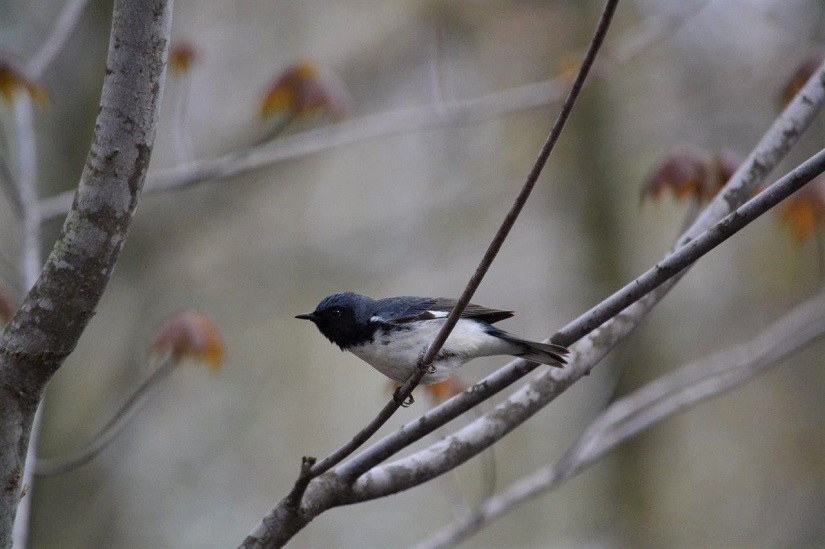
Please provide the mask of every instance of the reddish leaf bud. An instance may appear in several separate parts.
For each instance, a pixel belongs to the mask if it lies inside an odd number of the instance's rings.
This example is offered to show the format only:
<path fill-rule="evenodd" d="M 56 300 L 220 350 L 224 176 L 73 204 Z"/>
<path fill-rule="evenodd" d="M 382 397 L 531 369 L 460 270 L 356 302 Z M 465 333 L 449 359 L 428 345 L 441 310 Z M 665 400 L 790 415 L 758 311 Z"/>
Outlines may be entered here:
<path fill-rule="evenodd" d="M 198 60 L 198 54 L 194 45 L 188 42 L 184 42 L 173 45 L 169 53 L 169 69 L 171 73 L 180 75 L 187 73 L 192 64 Z"/>
<path fill-rule="evenodd" d="M 825 222 L 825 178 L 819 176 L 782 202 L 777 209 L 780 222 L 787 226 L 796 242 L 802 243 L 817 231 Z"/>
<path fill-rule="evenodd" d="M 29 97 L 39 105 L 47 105 L 49 101 L 48 93 L 45 88 L 27 77 L 22 69 L 16 66 L 16 64 L 7 59 L 0 58 L 0 97 L 9 105 L 13 105 L 16 93 L 22 90 L 29 95 Z"/>
<path fill-rule="evenodd" d="M 170 354 L 177 360 L 189 358 L 202 362 L 212 371 L 219 371 L 223 362 L 225 351 L 221 336 L 212 320 L 204 314 L 193 310 L 188 310 L 175 315 L 165 322 L 156 333 L 151 345 L 152 354 L 161 355 Z"/>
<path fill-rule="evenodd" d="M 342 85 L 330 75 L 323 74 L 318 64 L 314 60 L 306 59 L 290 66 L 282 72 L 268 90 L 260 105 L 260 114 L 263 119 L 278 114 L 287 113 L 300 117 L 306 117 L 329 114 L 336 118 L 343 118 L 349 110 L 345 92 Z"/>

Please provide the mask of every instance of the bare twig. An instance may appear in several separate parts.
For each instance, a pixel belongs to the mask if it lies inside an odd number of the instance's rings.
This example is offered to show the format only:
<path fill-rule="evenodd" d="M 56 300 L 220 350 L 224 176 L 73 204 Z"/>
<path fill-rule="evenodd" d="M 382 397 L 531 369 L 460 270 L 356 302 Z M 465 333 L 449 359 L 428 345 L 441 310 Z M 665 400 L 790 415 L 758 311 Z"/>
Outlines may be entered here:
<path fill-rule="evenodd" d="M 180 361 L 170 353 L 163 357 L 155 369 L 113 416 L 83 448 L 72 456 L 46 459 L 42 458 L 36 459 L 34 473 L 38 476 L 53 476 L 66 473 L 85 465 L 102 452 L 123 430 L 166 378 L 172 373 Z"/>
<path fill-rule="evenodd" d="M 438 532 L 418 545 L 418 549 L 430 549 L 451 547 L 464 540 L 493 521 L 539 495 L 554 489 L 582 471 L 620 444 L 652 425 L 674 414 L 726 393 L 763 373 L 825 333 L 825 294 L 821 294 L 800 305 L 767 328 L 749 342 L 721 351 L 660 378 L 616 401 L 594 420 L 554 467 L 541 469 L 521 479 L 499 494 L 485 501 L 477 511 Z"/>
<path fill-rule="evenodd" d="M 411 376 L 396 392 L 394 399 L 388 403 L 378 416 L 349 443 L 318 464 L 313 469 L 313 474 L 321 474 L 339 462 L 379 429 L 410 395 L 423 377 L 458 321 L 462 312 L 469 302 L 495 258 L 526 203 L 567 121 L 605 37 L 619 0 L 608 0 L 604 9 L 595 33 L 575 80 L 546 141 L 541 148 L 538 157 L 530 171 L 524 184 L 476 269 L 440 330 L 420 361 L 419 366 Z"/>
<path fill-rule="evenodd" d="M 360 439 L 370 436 L 397 410 L 419 382 L 443 345 L 488 269 L 517 219 L 550 155 L 563 129 L 606 34 L 619 0 L 608 0 L 600 18 L 597 28 L 576 78 L 546 141 L 542 147 L 537 159 L 529 173 L 526 181 L 477 268 L 439 332 L 420 361 L 419 366 L 409 379 L 397 390 L 395 396 L 374 420 L 351 441 L 311 469 L 313 475 L 321 475 L 363 443 Z M 244 542 L 244 547 L 276 545 L 279 539 L 285 541 L 306 525 L 312 517 L 288 504 L 295 499 L 292 494 L 287 500 L 270 512 L 250 534 Z M 346 483 L 354 481 L 356 476 L 338 475 Z M 272 522 L 279 517 L 284 517 L 284 521 Z"/>
<path fill-rule="evenodd" d="M 171 168 L 153 171 L 147 178 L 145 194 L 173 192 L 206 182 L 215 182 L 276 164 L 282 161 L 368 140 L 453 124 L 470 124 L 499 117 L 504 114 L 546 105 L 561 98 L 565 90 L 564 79 L 556 78 L 551 80 L 534 83 L 470 100 L 403 109 L 356 118 L 280 138 L 218 157 L 198 160 Z M 45 220 L 53 219 L 65 214 L 71 206 L 73 192 L 64 192 L 43 200 L 41 205 Z"/>

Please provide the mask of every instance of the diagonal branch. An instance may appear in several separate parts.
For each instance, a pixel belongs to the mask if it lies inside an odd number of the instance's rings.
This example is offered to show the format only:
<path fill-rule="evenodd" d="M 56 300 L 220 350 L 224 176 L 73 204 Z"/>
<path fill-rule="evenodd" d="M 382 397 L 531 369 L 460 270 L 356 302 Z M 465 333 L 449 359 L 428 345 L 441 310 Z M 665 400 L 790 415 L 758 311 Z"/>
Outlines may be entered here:
<path fill-rule="evenodd" d="M 694 362 L 656 380 L 613 403 L 594 420 L 554 467 L 543 468 L 519 480 L 497 495 L 484 501 L 477 511 L 428 538 L 418 545 L 417 549 L 435 549 L 455 546 L 488 524 L 538 496 L 556 488 L 585 469 L 620 444 L 652 425 L 674 414 L 726 393 L 758 376 L 823 335 L 825 331 L 825 294 L 821 294 L 798 306 L 768 327 L 750 341 Z"/>
<path fill-rule="evenodd" d="M 605 37 L 619 0 L 608 0 L 576 78 L 547 139 L 540 150 L 538 157 L 531 169 L 523 186 L 492 240 L 474 273 L 471 277 L 444 324 L 420 361 L 419 366 L 407 381 L 397 390 L 393 400 L 389 402 L 375 419 L 349 442 L 330 456 L 317 464 L 312 470 L 314 475 L 321 474 L 339 462 L 362 444 L 383 425 L 410 395 L 427 371 L 427 367 L 432 363 L 458 321 L 462 312 L 469 302 L 495 258 L 526 203 L 570 115 Z"/>
<path fill-rule="evenodd" d="M 116 0 L 114 10 L 106 73 L 94 137 L 72 209 L 39 278 L 0 338 L 0 461 L 0 548 L 10 545 L 9 537 L 20 495 L 20 482 L 34 414 L 48 381 L 75 347 L 101 298 L 123 245 L 143 183 L 151 154 L 163 87 L 171 21 L 172 0 Z"/>
<path fill-rule="evenodd" d="M 601 350 L 595 353 L 577 353 L 564 371 L 549 371 L 530 383 L 492 411 L 454 434 L 424 450 L 395 462 L 372 469 L 361 477 L 353 488 L 353 501 L 359 501 L 380 497 L 421 484 L 459 465 L 496 442 L 549 403 L 589 371 L 607 353 Z M 675 277 L 700 257 L 737 232 L 825 170 L 825 150 L 823 150 L 720 221 L 691 242 L 669 256 L 628 286 L 631 293 L 638 291 L 644 295 L 659 273 L 668 278 Z M 338 473 L 345 478 L 360 474 L 363 467 L 357 468 L 348 463 L 341 467 Z M 636 325 L 628 325 L 621 331 L 629 333 Z"/>
<path fill-rule="evenodd" d="M 619 0 L 607 0 L 596 30 L 575 80 L 548 137 L 527 177 L 526 181 L 478 266 L 443 326 L 419 362 L 419 366 L 409 379 L 397 390 L 394 397 L 371 423 L 353 439 L 330 456 L 310 469 L 312 475 L 320 475 L 351 453 L 377 431 L 402 404 L 421 380 L 446 340 L 493 261 L 527 201 L 561 133 L 607 33 Z M 311 485 L 302 472 L 292 493 L 267 514 L 243 542 L 243 547 L 273 546 L 285 543 L 311 520 L 331 505 L 334 498 L 343 496 L 347 487 L 356 477 L 338 477 L 335 483 L 323 482 L 328 491 L 325 496 L 318 497 L 311 511 L 303 505 L 295 505 L 296 490 L 303 501 L 304 489 Z"/>
<path fill-rule="evenodd" d="M 698 233 L 700 227 L 727 212 L 725 208 L 733 208 L 744 201 L 792 147 L 825 103 L 825 64 L 823 64 L 790 104 L 771 126 L 725 187 L 681 240 L 686 240 Z M 469 390 L 450 399 L 376 443 L 341 467 L 341 473 L 347 476 L 366 471 L 410 444 L 449 422 L 481 402 L 506 388 L 534 369 L 536 365 L 520 360 L 514 360 L 479 382 Z M 651 309 L 679 281 L 680 273 L 600 327 L 578 344 L 576 353 L 565 370 L 575 374 L 574 378 L 553 386 L 559 394 L 588 371 L 637 326 Z M 600 313 L 601 303 L 566 326 L 552 341 L 569 346 L 585 333 L 592 318 Z M 633 284 L 627 286 L 625 291 L 633 291 Z M 613 300 L 623 299 L 614 295 Z M 660 276 L 667 274 L 661 270 Z"/>
<path fill-rule="evenodd" d="M 147 177 L 145 192 L 152 194 L 179 191 L 208 181 L 212 182 L 241 175 L 276 164 L 285 160 L 368 140 L 453 124 L 469 124 L 496 118 L 511 112 L 544 106 L 562 97 L 565 89 L 564 80 L 559 77 L 471 99 L 444 105 L 428 105 L 369 115 L 288 136 L 213 158 L 200 159 L 170 168 L 155 170 Z M 67 212 L 72 202 L 72 192 L 66 192 L 44 199 L 41 204 L 45 220 L 58 218 Z"/>
<path fill-rule="evenodd" d="M 170 168 L 154 170 L 147 179 L 144 193 L 162 193 L 182 190 L 209 181 L 217 181 L 274 165 L 282 161 L 358 142 L 456 123 L 466 124 L 491 119 L 506 113 L 545 105 L 560 98 L 564 90 L 562 78 L 557 78 L 443 106 L 429 105 L 370 115 L 299 133 L 213 158 L 201 159 Z M 65 214 L 71 206 L 73 193 L 64 192 L 43 200 L 41 204 L 45 220 L 55 219 Z"/>

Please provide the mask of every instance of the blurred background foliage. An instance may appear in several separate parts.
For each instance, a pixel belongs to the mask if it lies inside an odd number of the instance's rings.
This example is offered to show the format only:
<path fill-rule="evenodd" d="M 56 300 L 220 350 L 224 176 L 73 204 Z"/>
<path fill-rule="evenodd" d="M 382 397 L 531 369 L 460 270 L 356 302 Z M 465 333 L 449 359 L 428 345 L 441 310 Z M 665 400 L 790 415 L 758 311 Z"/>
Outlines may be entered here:
<path fill-rule="evenodd" d="M 518 190 L 559 108 L 553 103 L 476 123 L 405 132 L 296 158 L 256 172 L 172 193 L 144 196 L 123 255 L 100 309 L 75 352 L 49 386 L 40 456 L 64 455 L 83 444 L 115 411 L 147 373 L 147 344 L 166 316 L 193 307 L 210 314 L 227 346 L 226 363 L 217 377 L 193 367 L 176 372 L 116 442 L 93 462 L 70 474 L 39 480 L 33 489 L 32 547 L 223 547 L 237 545 L 251 528 L 291 487 L 303 455 L 324 456 L 353 435 L 389 397 L 389 384 L 370 367 L 326 342 L 312 327 L 292 319 L 331 292 L 349 290 L 374 295 L 458 295 Z M 688 205 L 671 197 L 639 202 L 641 186 L 657 160 L 679 143 L 746 154 L 779 111 L 781 90 L 800 63 L 822 47 L 824 6 L 819 0 L 627 1 L 620 5 L 605 54 L 529 204 L 473 301 L 518 312 L 504 327 L 527 337 L 544 338 L 658 260 L 678 233 Z M 349 118 L 435 102 L 468 99 L 565 74 L 590 40 L 602 2 L 533 1 L 277 2 L 261 0 L 176 0 L 172 45 L 187 44 L 194 54 L 187 71 L 169 77 L 151 169 L 174 166 L 182 159 L 213 157 L 260 141 L 273 127 L 259 116 L 267 91 L 288 66 L 309 58 L 344 88 Z M 825 504 L 825 349 L 820 343 L 738 391 L 661 423 L 560 489 L 502 519 L 469 542 L 472 547 L 807 546 L 825 544 L 822 515 Z M 771 214 L 701 261 L 630 340 L 560 399 L 494 448 L 499 487 L 556 459 L 617 389 L 624 393 L 689 360 L 745 340 L 821 285 L 824 267 L 818 238 L 796 243 Z M 91 0 L 62 51 L 41 79 L 52 100 L 37 116 L 41 197 L 75 187 L 89 147 L 105 64 L 111 3 Z M 484 467 L 474 459 L 457 473 L 395 497 L 327 512 L 292 540 L 292 547 L 405 547 L 458 516 L 483 497 Z M 25 64 L 49 33 L 63 2 L 0 0 L 0 50 Z M 1 251 L 10 261 L 18 255 L 20 230 L 9 204 L 0 204 Z M 819 120 L 792 154 L 785 168 L 821 147 L 825 128 Z M 494 369 L 499 360 L 469 364 L 461 374 L 471 382 Z M 416 405 L 397 414 L 394 425 L 416 418 L 428 404 L 420 397 Z M 628 59 L 621 57 L 650 31 L 661 36 Z M 331 122 L 324 117 L 295 120 L 287 133 Z M 46 248 L 50 248 L 61 222 L 46 225 Z M 19 279 L 6 267 L 4 281 L 19 293 Z"/>

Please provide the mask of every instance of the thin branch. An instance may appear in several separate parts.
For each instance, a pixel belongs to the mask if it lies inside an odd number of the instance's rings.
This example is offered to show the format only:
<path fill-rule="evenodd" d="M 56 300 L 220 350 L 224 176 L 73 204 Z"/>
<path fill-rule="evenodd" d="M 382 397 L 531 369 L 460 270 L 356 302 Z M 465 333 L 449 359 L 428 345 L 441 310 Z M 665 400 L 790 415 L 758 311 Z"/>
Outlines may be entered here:
<path fill-rule="evenodd" d="M 419 366 L 406 382 L 397 390 L 394 399 L 387 404 L 376 419 L 358 433 L 357 437 L 313 468 L 313 475 L 321 474 L 339 462 L 362 444 L 383 425 L 410 395 L 426 373 L 428 366 L 432 363 L 458 321 L 462 312 L 469 302 L 495 258 L 526 203 L 556 143 L 562 132 L 605 37 L 619 0 L 608 0 L 600 18 L 599 22 L 576 78 L 564 102 L 547 139 L 543 145 L 536 160 L 529 173 L 524 184 L 476 269 L 440 330 L 420 361 Z"/>
<path fill-rule="evenodd" d="M 82 449 L 71 456 L 54 458 L 38 458 L 35 462 L 34 474 L 41 477 L 59 475 L 76 469 L 88 463 L 103 451 L 123 430 L 152 395 L 154 390 L 160 387 L 162 382 L 171 374 L 180 362 L 170 352 L 160 362 L 152 373 L 135 391 L 114 415 Z"/>
<path fill-rule="evenodd" d="M 88 0 L 67 0 L 50 35 L 27 65 L 26 72 L 33 80 L 39 79 L 63 48 L 66 41 L 73 31 Z"/>
<path fill-rule="evenodd" d="M 476 269 L 435 338 L 420 361 L 419 368 L 398 390 L 398 397 L 402 400 L 409 396 L 425 374 L 428 366 L 432 364 L 487 272 L 523 209 L 561 134 L 577 100 L 606 35 L 619 0 L 607 0 L 595 32 L 574 82 L 562 106 L 559 114 L 528 175 L 524 184 Z"/>
<path fill-rule="evenodd" d="M 436 102 L 432 104 L 365 116 L 273 140 L 214 158 L 202 159 L 169 168 L 152 171 L 147 178 L 144 194 L 174 192 L 207 182 L 215 182 L 274 165 L 283 161 L 359 142 L 450 125 L 467 125 L 498 118 L 511 113 L 546 106 L 563 98 L 567 88 L 568 76 L 562 75 L 553 78 L 463 101 Z M 636 36 L 639 30 L 635 29 L 625 34 L 617 47 L 618 54 L 614 56 L 614 64 L 626 63 L 689 21 L 696 13 L 692 13 L 688 18 L 661 25 L 654 19 L 646 25 L 653 28 L 640 44 Z M 43 220 L 50 220 L 64 215 L 71 206 L 73 192 L 64 192 L 42 200 Z M 601 59 L 598 74 L 606 74 L 605 67 L 610 64 Z M 635 42 L 631 48 L 623 46 L 631 41 Z"/>
<path fill-rule="evenodd" d="M 173 192 L 206 182 L 215 182 L 270 166 L 286 160 L 369 140 L 454 124 L 470 124 L 496 118 L 508 113 L 548 105 L 563 96 L 565 80 L 559 77 L 464 101 L 422 106 L 369 115 L 283 137 L 218 157 L 198 160 L 175 167 L 153 171 L 147 178 L 145 194 Z M 71 206 L 73 192 L 64 192 L 43 200 L 41 205 L 45 221 L 64 215 Z"/>
<path fill-rule="evenodd" d="M 721 351 L 660 378 L 616 401 L 594 420 L 554 467 L 541 469 L 521 479 L 499 494 L 487 500 L 473 513 L 440 531 L 418 545 L 416 549 L 431 549 L 453 547 L 493 521 L 538 496 L 556 488 L 585 469 L 620 444 L 647 428 L 682 410 L 688 409 L 704 401 L 720 396 L 766 372 L 825 333 L 825 294 L 821 294 L 800 305 L 764 330 L 749 342 Z"/>

